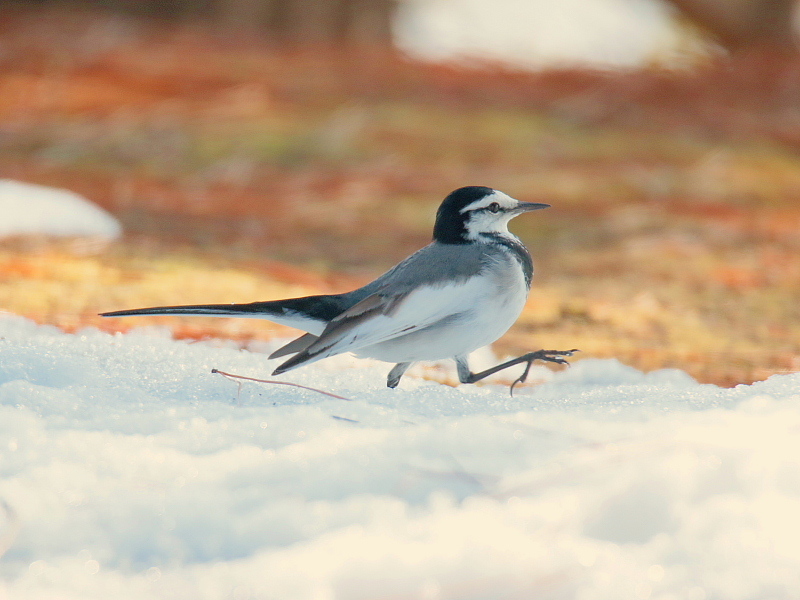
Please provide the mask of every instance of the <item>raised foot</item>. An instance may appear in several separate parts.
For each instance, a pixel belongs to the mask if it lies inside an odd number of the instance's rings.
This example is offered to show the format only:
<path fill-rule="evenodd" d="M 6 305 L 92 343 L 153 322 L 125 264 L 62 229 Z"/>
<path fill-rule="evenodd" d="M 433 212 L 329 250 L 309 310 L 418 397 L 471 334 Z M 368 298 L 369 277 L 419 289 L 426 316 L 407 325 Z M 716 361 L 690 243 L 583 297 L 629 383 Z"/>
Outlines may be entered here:
<path fill-rule="evenodd" d="M 573 349 L 568 351 L 548 350 L 538 350 L 507 361 L 478 373 L 474 373 L 470 372 L 466 361 L 463 357 L 456 359 L 459 370 L 459 378 L 462 383 L 474 383 L 500 371 L 519 364 L 528 363 L 523 373 L 517 380 L 512 383 L 510 392 L 513 397 L 513 388 L 517 384 L 525 381 L 529 373 L 530 367 L 534 361 L 539 360 L 561 364 L 568 364 L 564 357 L 570 357 L 579 350 Z"/>
<path fill-rule="evenodd" d="M 517 360 L 521 363 L 526 361 L 530 365 L 533 361 L 538 360 L 553 362 L 560 364 L 570 364 L 562 357 L 569 357 L 573 356 L 575 352 L 579 352 L 578 348 L 567 351 L 549 350 L 540 350 L 528 353 L 519 357 Z"/>
<path fill-rule="evenodd" d="M 534 361 L 538 360 L 560 364 L 569 365 L 568 361 L 563 357 L 569 357 L 573 356 L 575 352 L 579 352 L 578 348 L 567 351 L 549 350 L 540 350 L 528 353 L 515 359 L 515 364 L 519 364 L 526 362 L 526 367 L 522 374 L 510 385 L 510 395 L 513 396 L 514 387 L 518 384 L 525 382 L 529 373 L 531 367 Z"/>

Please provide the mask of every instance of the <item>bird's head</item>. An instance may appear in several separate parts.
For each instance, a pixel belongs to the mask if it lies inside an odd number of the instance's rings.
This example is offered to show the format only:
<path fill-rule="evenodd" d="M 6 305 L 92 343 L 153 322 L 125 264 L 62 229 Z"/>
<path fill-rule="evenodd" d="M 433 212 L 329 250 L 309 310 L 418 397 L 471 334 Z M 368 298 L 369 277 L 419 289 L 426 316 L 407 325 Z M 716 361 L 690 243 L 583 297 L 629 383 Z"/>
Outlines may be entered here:
<path fill-rule="evenodd" d="M 448 195 L 438 209 L 433 235 L 435 241 L 450 244 L 463 244 L 479 239 L 480 234 L 508 233 L 507 224 L 513 218 L 525 212 L 549 207 L 549 204 L 521 202 L 497 190 L 480 186 L 470 186 L 457 189 Z"/>

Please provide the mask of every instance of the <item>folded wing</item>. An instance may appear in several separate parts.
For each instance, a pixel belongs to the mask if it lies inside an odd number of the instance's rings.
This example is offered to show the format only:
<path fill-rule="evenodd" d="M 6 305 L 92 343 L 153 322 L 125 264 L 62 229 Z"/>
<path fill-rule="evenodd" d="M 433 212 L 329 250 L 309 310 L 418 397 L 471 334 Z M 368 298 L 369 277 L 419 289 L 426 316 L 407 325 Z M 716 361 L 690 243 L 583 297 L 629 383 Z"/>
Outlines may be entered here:
<path fill-rule="evenodd" d="M 446 320 L 471 309 L 480 295 L 486 293 L 485 282 L 477 278 L 468 282 L 459 282 L 436 286 L 424 286 L 410 292 L 391 294 L 379 291 L 362 300 L 332 320 L 318 338 L 293 357 L 279 366 L 272 374 L 279 374 L 303 365 L 344 352 L 353 351 L 397 338 Z"/>

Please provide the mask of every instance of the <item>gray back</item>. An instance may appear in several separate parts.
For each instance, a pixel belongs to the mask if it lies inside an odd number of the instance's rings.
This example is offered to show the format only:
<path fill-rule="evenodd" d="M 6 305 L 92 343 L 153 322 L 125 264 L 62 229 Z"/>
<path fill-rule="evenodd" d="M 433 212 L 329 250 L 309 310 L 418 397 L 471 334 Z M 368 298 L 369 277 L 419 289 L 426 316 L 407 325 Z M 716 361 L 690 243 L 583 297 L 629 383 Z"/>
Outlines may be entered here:
<path fill-rule="evenodd" d="M 481 272 L 493 263 L 503 259 L 503 249 L 493 244 L 442 244 L 438 242 L 433 242 L 415 253 L 369 284 L 345 295 L 353 304 L 374 293 L 379 292 L 386 295 L 405 294 L 419 286 L 428 285 L 434 286 L 463 281 Z"/>

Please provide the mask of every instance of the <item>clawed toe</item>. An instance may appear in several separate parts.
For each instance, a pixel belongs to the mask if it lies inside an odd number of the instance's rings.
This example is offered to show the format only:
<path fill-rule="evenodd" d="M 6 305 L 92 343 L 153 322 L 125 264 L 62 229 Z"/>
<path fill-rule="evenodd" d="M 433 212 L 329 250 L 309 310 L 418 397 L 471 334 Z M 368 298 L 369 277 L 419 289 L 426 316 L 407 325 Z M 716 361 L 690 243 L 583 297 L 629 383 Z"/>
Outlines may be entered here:
<path fill-rule="evenodd" d="M 524 371 L 522 375 L 513 382 L 510 387 L 510 396 L 514 397 L 513 396 L 513 392 L 515 387 L 518 383 L 523 383 L 526 379 L 528 375 L 532 362 L 528 362 Z"/>
<path fill-rule="evenodd" d="M 562 357 L 570 357 L 574 355 L 574 353 L 579 351 L 578 348 L 566 351 L 548 350 L 541 350 L 536 352 L 530 353 L 530 360 L 540 360 L 562 364 L 570 364 Z"/>
<path fill-rule="evenodd" d="M 521 358 L 527 363 L 525 369 L 519 378 L 518 378 L 510 385 L 510 395 L 513 396 L 514 387 L 520 383 L 524 383 L 526 380 L 532 365 L 535 360 L 540 360 L 569 366 L 569 362 L 564 357 L 569 357 L 573 356 L 575 352 L 579 352 L 578 348 L 567 351 L 549 350 L 541 350 L 530 353 Z"/>

